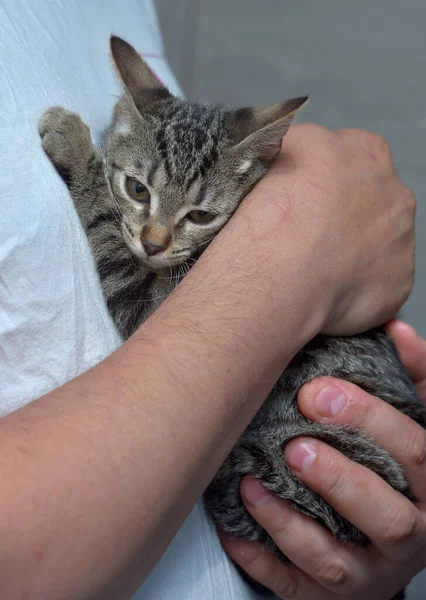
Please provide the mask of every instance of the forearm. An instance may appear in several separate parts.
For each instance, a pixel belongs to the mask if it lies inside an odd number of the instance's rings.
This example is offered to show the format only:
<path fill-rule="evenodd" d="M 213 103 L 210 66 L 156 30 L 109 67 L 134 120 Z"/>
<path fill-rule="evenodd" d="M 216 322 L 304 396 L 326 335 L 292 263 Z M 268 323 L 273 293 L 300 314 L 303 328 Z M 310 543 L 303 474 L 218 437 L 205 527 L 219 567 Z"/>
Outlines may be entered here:
<path fill-rule="evenodd" d="M 292 356 L 321 326 L 321 315 L 316 310 L 317 298 L 306 268 L 309 252 L 289 234 L 289 264 L 285 281 L 264 280 L 262 261 L 271 260 L 266 243 L 263 253 L 253 246 L 247 221 L 247 234 L 238 239 L 239 259 L 230 263 L 225 245 L 236 243 L 232 226 L 209 249 L 171 297 L 127 343 L 103 363 L 63 387 L 2 420 L 0 431 L 1 462 L 0 466 L 2 518 L 1 527 L 2 550 L 0 560 L 2 571 L 2 595 L 13 598 L 20 589 L 31 589 L 34 599 L 93 598 L 125 573 L 139 571 L 144 577 L 151 569 Z M 267 322 L 264 318 L 265 308 L 258 303 L 269 302 Z M 278 310 L 278 304 L 285 305 L 286 311 Z M 240 221 L 238 231 L 245 232 Z"/>

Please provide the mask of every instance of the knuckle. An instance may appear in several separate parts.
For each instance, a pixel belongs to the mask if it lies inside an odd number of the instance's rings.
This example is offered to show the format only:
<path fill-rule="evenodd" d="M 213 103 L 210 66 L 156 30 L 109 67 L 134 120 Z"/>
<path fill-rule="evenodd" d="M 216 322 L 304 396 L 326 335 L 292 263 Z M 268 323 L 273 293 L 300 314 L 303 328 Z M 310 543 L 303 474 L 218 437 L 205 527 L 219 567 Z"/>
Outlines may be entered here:
<path fill-rule="evenodd" d="M 244 569 L 247 573 L 251 574 L 250 573 L 258 570 L 257 567 L 259 563 L 261 556 L 261 550 L 255 549 L 257 550 L 253 551 L 253 547 L 251 547 L 250 552 L 243 552 L 239 553 L 238 558 L 238 563 L 240 567 Z"/>
<path fill-rule="evenodd" d="M 341 129 L 336 132 L 351 142 L 362 146 L 366 150 L 367 154 L 374 162 L 387 164 L 392 161 L 392 154 L 390 146 L 386 139 L 379 134 L 358 128 L 344 128 L 346 129 Z"/>
<path fill-rule="evenodd" d="M 347 565 L 341 562 L 332 562 L 328 561 L 320 567 L 316 578 L 323 587 L 335 590 L 340 590 L 343 588 L 347 588 L 352 580 L 352 575 Z"/>
<path fill-rule="evenodd" d="M 407 458 L 409 462 L 415 466 L 420 467 L 424 467 L 426 460 L 426 432 L 414 423 L 411 427 L 412 431 L 407 434 Z"/>
<path fill-rule="evenodd" d="M 267 581 L 270 579 L 271 575 L 268 561 L 264 561 L 265 555 L 261 546 L 255 545 L 250 545 L 249 547 L 238 553 L 231 556 L 240 567 L 252 578 L 258 580 Z"/>
<path fill-rule="evenodd" d="M 284 574 L 279 574 L 275 576 L 276 578 L 274 583 L 270 586 L 273 591 L 281 600 L 285 600 L 297 597 L 298 592 L 298 588 L 297 579 L 293 573 L 288 573 Z"/>
<path fill-rule="evenodd" d="M 406 302 L 410 295 L 412 291 L 414 283 L 414 269 L 409 269 L 405 275 L 405 281 L 401 284 L 400 289 L 400 296 L 399 301 L 395 302 L 394 313 L 392 314 L 396 314 L 402 305 Z"/>
<path fill-rule="evenodd" d="M 391 157 L 391 149 L 389 144 L 386 139 L 382 136 L 378 134 L 374 133 L 370 133 L 371 139 L 371 141 L 375 144 L 375 148 L 377 152 L 378 152 L 382 155 L 388 158 Z"/>
<path fill-rule="evenodd" d="M 403 294 L 401 300 L 397 309 L 394 313 L 395 315 L 400 306 L 402 306 L 407 301 L 411 294 L 413 288 L 414 282 L 414 275 L 409 281 L 403 291 Z"/>
<path fill-rule="evenodd" d="M 276 563 L 268 560 L 268 554 L 264 549 L 259 546 L 254 552 L 240 553 L 236 562 L 251 578 L 265 586 L 276 594 L 280 599 L 285 600 L 298 597 L 298 579 L 297 572 L 293 569 L 291 569 L 282 564 L 282 568 L 277 568 Z"/>
<path fill-rule="evenodd" d="M 417 519 L 413 509 L 410 505 L 406 507 L 390 511 L 385 517 L 386 520 L 382 537 L 384 544 L 392 546 L 403 544 L 411 539 L 415 534 L 417 527 Z"/>
<path fill-rule="evenodd" d="M 327 476 L 327 481 L 324 486 L 326 491 L 327 495 L 335 500 L 344 494 L 345 490 L 348 485 L 348 478 L 343 476 L 342 471 L 336 460 L 333 460 L 328 463 Z"/>
<path fill-rule="evenodd" d="M 392 155 L 390 147 L 386 139 L 379 135 L 374 133 L 369 133 L 367 140 L 368 148 L 368 152 L 370 157 L 376 164 L 381 165 L 385 165 L 388 170 L 388 168 L 390 163 L 392 163 Z"/>
<path fill-rule="evenodd" d="M 275 517 L 268 527 L 268 531 L 272 538 L 276 540 L 283 539 L 287 534 L 289 522 L 289 518 L 282 516 L 275 515 Z"/>
<path fill-rule="evenodd" d="M 406 206 L 410 213 L 414 215 L 416 211 L 417 203 L 415 195 L 411 188 L 404 184 L 403 185 L 403 190 L 402 192 Z"/>

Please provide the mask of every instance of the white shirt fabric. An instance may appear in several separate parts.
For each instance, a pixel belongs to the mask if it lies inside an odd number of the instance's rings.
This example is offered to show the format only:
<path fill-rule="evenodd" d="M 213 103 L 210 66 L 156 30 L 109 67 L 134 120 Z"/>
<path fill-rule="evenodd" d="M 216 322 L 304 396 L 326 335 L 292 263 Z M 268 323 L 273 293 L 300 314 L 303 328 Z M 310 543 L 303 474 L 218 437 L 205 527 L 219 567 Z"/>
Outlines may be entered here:
<path fill-rule="evenodd" d="M 108 55 L 108 42 L 111 32 L 121 36 L 137 48 L 160 78 L 176 94 L 179 88 L 164 59 L 160 33 L 151 0 L 0 0 L 0 283 L 0 416 L 5 415 L 80 374 L 112 352 L 120 341 L 105 307 L 89 248 L 66 188 L 43 153 L 37 131 L 37 123 L 45 108 L 54 105 L 61 105 L 80 114 L 90 126 L 95 140 L 108 123 L 119 89 Z M 222 550 L 212 526 L 199 502 L 169 548 L 135 598 L 154 600 L 250 600 L 258 597 L 242 580 Z"/>

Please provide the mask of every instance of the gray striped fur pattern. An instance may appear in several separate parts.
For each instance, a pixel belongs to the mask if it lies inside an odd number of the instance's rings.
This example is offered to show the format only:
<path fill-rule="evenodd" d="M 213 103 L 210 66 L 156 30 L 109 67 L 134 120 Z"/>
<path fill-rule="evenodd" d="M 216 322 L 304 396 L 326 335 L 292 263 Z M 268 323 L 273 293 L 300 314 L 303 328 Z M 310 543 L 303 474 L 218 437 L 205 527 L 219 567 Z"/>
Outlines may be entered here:
<path fill-rule="evenodd" d="M 160 84 L 134 49 L 119 38 L 111 38 L 111 52 L 124 91 L 115 108 L 111 125 L 100 148 L 94 147 L 88 128 L 77 115 L 59 107 L 49 108 L 40 121 L 39 130 L 44 150 L 68 187 L 95 259 L 106 304 L 123 339 L 128 338 L 166 298 L 235 211 L 242 199 L 267 171 L 297 110 L 306 102 L 306 98 L 296 98 L 263 109 L 244 108 L 236 110 L 200 104 L 174 97 Z M 350 338 L 317 337 L 296 356 L 207 489 L 204 499 L 209 513 L 219 527 L 230 534 L 264 542 L 265 546 L 279 552 L 268 535 L 245 510 L 239 492 L 240 479 L 249 472 L 262 480 L 266 486 L 304 513 L 315 518 L 343 542 L 367 543 L 365 536 L 294 476 L 283 460 L 283 449 L 288 441 L 297 436 L 314 436 L 331 444 L 352 459 L 372 469 L 398 490 L 409 495 L 407 483 L 402 469 L 387 452 L 355 430 L 313 423 L 304 418 L 297 409 L 296 394 L 301 385 L 317 376 L 336 376 L 349 380 L 387 401 L 425 426 L 425 412 L 391 342 L 380 329 Z"/>

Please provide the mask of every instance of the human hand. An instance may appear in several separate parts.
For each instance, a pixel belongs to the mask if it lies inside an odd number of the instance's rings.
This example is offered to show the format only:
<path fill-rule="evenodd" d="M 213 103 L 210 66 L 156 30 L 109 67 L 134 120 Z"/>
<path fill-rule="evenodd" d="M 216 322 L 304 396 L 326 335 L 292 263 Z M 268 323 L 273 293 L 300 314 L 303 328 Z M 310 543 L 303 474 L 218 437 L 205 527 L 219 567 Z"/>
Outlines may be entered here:
<path fill-rule="evenodd" d="M 284 140 L 283 149 L 266 176 L 257 185 L 237 212 L 252 221 L 252 242 L 261 246 L 267 257 L 261 268 L 277 275 L 275 281 L 285 281 L 281 274 L 284 269 L 290 269 L 292 258 L 282 240 L 293 234 L 295 249 L 303 243 L 306 259 L 295 252 L 294 261 L 300 261 L 299 271 L 301 279 L 310 278 L 317 303 L 323 307 L 322 332 L 335 335 L 353 334 L 383 323 L 394 316 L 409 294 L 413 279 L 415 199 L 411 191 L 401 181 L 395 172 L 389 146 L 381 137 L 365 131 L 348 129 L 333 132 L 317 125 L 299 124 L 291 127 Z"/>
<path fill-rule="evenodd" d="M 316 522 L 292 509 L 282 500 L 266 491 L 257 481 L 250 477 L 243 479 L 241 492 L 247 508 L 255 519 L 267 530 L 285 555 L 291 560 L 294 566 L 285 565 L 274 555 L 263 551 L 259 543 L 222 537 L 222 542 L 230 557 L 254 579 L 273 591 L 280 599 L 325 600 L 341 596 L 349 599 L 388 600 L 407 584 L 426 564 L 426 432 L 413 421 L 389 405 L 345 381 L 319 378 L 301 387 L 298 400 L 301 413 L 315 421 L 356 426 L 385 448 L 403 465 L 416 501 L 412 503 L 363 466 L 352 462 L 335 450 L 316 440 L 300 439 L 292 441 L 285 450 L 285 458 L 303 482 L 319 494 L 369 537 L 372 543 L 368 548 L 353 548 L 340 544 Z M 395 343 L 403 362 L 413 379 L 420 397 L 426 403 L 426 341 L 418 336 L 410 326 L 393 320 L 386 328 Z M 328 415 L 324 405 L 316 406 L 316 400 L 320 391 L 330 384 L 346 397 L 347 403 L 337 412 Z"/>

